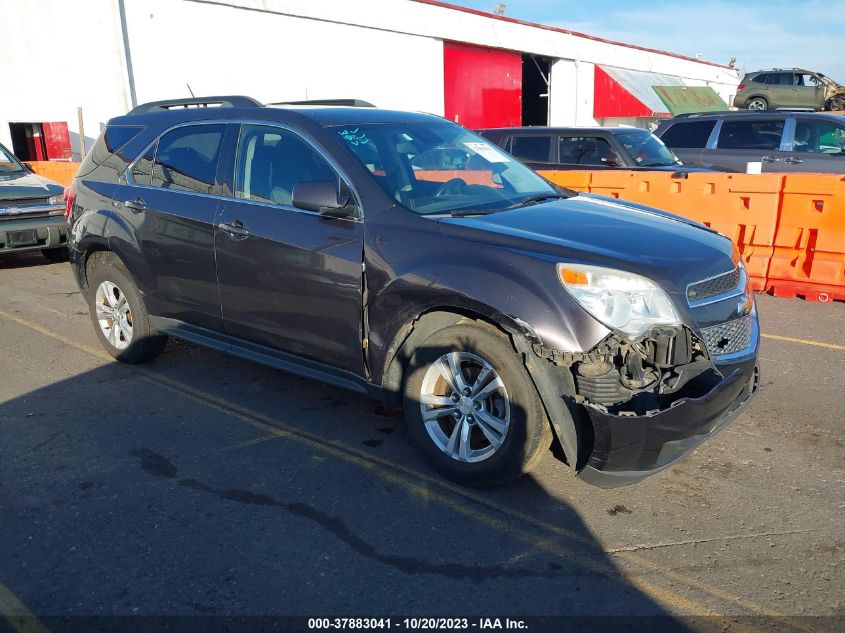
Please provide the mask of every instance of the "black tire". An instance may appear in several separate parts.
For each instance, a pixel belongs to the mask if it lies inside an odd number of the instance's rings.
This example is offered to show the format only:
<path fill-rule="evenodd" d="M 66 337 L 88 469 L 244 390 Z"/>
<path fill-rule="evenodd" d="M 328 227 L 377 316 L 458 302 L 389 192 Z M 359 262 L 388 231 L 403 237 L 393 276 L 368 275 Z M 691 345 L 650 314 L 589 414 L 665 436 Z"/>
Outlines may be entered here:
<path fill-rule="evenodd" d="M 769 109 L 769 105 L 767 100 L 762 97 L 755 97 L 748 100 L 746 107 L 746 109 L 751 110 L 760 111 L 764 111 Z M 760 105 L 757 107 L 751 107 L 755 102 Z"/>
<path fill-rule="evenodd" d="M 159 355 L 164 349 L 167 342 L 167 336 L 159 334 L 152 328 L 142 295 L 123 264 L 116 255 L 110 252 L 95 252 L 89 259 L 86 267 L 88 284 L 86 294 L 90 315 L 96 332 L 104 348 L 116 359 L 124 363 L 135 364 L 150 361 Z M 127 346 L 121 349 L 109 340 L 103 330 L 97 317 L 96 301 L 98 288 L 105 282 L 110 282 L 116 286 L 125 298 L 128 305 L 132 333 Z"/>
<path fill-rule="evenodd" d="M 506 483 L 526 473 L 538 463 L 550 446 L 552 438 L 551 428 L 544 409 L 531 379 L 507 337 L 493 326 L 466 319 L 459 324 L 439 330 L 415 350 L 407 367 L 404 391 L 404 409 L 410 437 L 431 465 L 444 476 L 462 484 L 478 487 L 486 487 Z M 422 389 L 426 374 L 436 361 L 450 352 L 465 352 L 481 358 L 491 365 L 504 384 L 510 406 L 510 423 L 499 448 L 488 457 L 476 462 L 463 461 L 449 455 L 435 442 L 426 427 L 421 409 Z M 449 425 L 452 420 L 446 417 L 436 423 Z M 483 444 L 484 439 L 479 430 L 473 431 Z"/>
<path fill-rule="evenodd" d="M 69 254 L 66 246 L 61 248 L 45 249 L 41 250 L 41 254 L 51 263 L 56 263 L 67 262 L 69 258 Z"/>

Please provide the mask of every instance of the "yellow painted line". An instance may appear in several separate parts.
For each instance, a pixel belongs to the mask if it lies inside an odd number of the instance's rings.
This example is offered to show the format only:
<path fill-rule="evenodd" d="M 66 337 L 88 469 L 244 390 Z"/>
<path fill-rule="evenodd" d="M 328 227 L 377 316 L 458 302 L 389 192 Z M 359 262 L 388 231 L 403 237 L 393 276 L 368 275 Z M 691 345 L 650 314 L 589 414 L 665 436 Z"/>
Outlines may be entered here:
<path fill-rule="evenodd" d="M 402 488 L 425 501 L 433 501 L 490 527 L 516 536 L 534 546 L 564 557 L 583 561 L 560 545 L 514 528 L 512 524 L 507 524 L 446 497 L 415 482 L 423 481 L 544 531 L 586 544 L 595 544 L 591 539 L 496 503 L 469 490 L 351 447 L 307 432 L 272 417 L 141 367 L 146 379 L 201 404 L 272 434 L 299 442 L 375 473 L 381 478 Z M 750 600 L 732 595 L 708 584 L 631 552 L 620 552 L 616 557 L 721 600 L 787 623 L 798 630 L 813 633 L 815 629 L 782 613 L 769 609 Z M 721 616 L 721 614 L 643 579 L 627 574 L 611 565 L 589 561 L 585 566 L 603 575 L 623 578 L 632 585 L 666 604 L 691 615 Z M 0 316 L 75 348 L 98 357 L 113 360 L 106 352 L 79 343 L 20 317 L 0 311 Z M 401 471 L 405 476 L 400 476 L 388 470 Z M 372 470 L 379 464 L 387 469 Z M 737 629 L 738 623 L 730 622 L 733 629 Z"/>
<path fill-rule="evenodd" d="M 42 624 L 34 614 L 30 612 L 27 608 L 17 597 L 13 592 L 0 582 L 0 614 L 17 633 L 49 633 L 48 629 Z"/>
<path fill-rule="evenodd" d="M 795 338 L 777 335 L 763 333 L 761 336 L 764 338 L 807 345 L 845 351 L 845 345 L 841 345 L 805 339 Z"/>

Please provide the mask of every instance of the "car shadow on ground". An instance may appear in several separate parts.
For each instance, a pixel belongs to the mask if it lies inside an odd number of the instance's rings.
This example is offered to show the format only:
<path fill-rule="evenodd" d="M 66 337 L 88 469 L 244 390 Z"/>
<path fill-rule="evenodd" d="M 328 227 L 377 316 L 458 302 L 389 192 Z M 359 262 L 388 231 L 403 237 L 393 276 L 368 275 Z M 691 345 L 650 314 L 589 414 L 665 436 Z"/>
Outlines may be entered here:
<path fill-rule="evenodd" d="M 20 252 L 0 253 L 0 270 L 7 269 L 27 268 L 29 267 L 45 265 L 52 263 L 43 256 L 39 250 Z"/>
<path fill-rule="evenodd" d="M 294 412 L 302 400 L 316 400 L 326 387 L 260 367 L 254 394 L 281 386 L 271 405 L 255 404 L 251 395 L 233 405 L 266 407 L 256 413 L 220 402 L 208 402 L 194 389 L 183 389 L 167 370 L 191 349 L 179 344 L 157 362 L 141 367 L 109 363 L 0 403 L 0 550 L 10 553 L 0 579 L 55 633 L 79 630 L 87 615 L 113 619 L 120 630 L 158 630 L 176 617 L 200 618 L 178 630 L 214 630 L 225 618 L 250 616 L 248 631 L 260 630 L 273 619 L 288 616 L 459 616 L 488 617 L 545 616 L 531 630 L 686 630 L 686 626 L 623 575 L 576 511 L 529 475 L 501 490 L 474 490 L 467 497 L 418 462 L 392 465 L 409 454 L 399 420 L 391 445 L 399 454 L 384 451 L 372 458 L 356 443 L 337 440 L 315 415 L 313 424 L 275 427 L 271 413 L 288 404 Z M 551 534 L 493 507 L 517 497 L 521 507 L 554 508 L 553 520 L 564 532 Z M 375 418 L 359 414 L 345 418 L 344 433 L 366 435 Z M 207 363 L 194 363 L 193 373 L 208 371 Z M 299 619 L 296 630 L 307 630 L 305 619 Z M 213 352 L 204 359 L 228 358 Z"/>

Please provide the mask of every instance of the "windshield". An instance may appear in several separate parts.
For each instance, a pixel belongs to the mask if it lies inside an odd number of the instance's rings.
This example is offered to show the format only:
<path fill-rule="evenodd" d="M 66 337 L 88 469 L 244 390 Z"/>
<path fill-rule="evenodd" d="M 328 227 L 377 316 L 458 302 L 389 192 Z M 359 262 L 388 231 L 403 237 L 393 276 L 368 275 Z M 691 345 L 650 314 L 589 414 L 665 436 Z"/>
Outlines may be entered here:
<path fill-rule="evenodd" d="M 659 138 L 648 132 L 641 130 L 620 133 L 615 136 L 624 146 L 639 167 L 677 165 L 682 163 L 663 143 Z"/>
<path fill-rule="evenodd" d="M 487 140 L 447 121 L 436 122 L 376 123 L 333 128 L 360 163 L 364 165 L 387 195 L 406 208 L 421 215 L 461 212 L 495 212 L 546 196 L 554 197 L 562 195 L 546 181 Z"/>
<path fill-rule="evenodd" d="M 15 173 L 25 171 L 23 166 L 11 152 L 2 145 L 0 145 L 0 175 L 10 173 Z"/>

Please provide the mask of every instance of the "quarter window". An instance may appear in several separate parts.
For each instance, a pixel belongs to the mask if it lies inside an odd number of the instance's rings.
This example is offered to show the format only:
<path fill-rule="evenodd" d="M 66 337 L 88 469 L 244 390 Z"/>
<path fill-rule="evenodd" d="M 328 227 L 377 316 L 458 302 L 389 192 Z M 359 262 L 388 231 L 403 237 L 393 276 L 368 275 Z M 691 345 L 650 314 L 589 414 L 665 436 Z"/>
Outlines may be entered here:
<path fill-rule="evenodd" d="M 715 120 L 699 121 L 679 122 L 673 125 L 662 135 L 661 139 L 667 147 L 676 148 L 699 149 L 705 148 L 708 140 L 715 125 Z"/>
<path fill-rule="evenodd" d="M 170 131 L 159 140 L 151 177 L 151 185 L 163 188 L 204 193 L 211 193 L 214 186 L 219 154 L 225 128 L 223 124 L 213 124 L 181 127 Z"/>
<path fill-rule="evenodd" d="M 784 120 L 723 120 L 718 142 L 718 149 L 738 149 L 775 150 L 779 148 L 784 127 Z"/>
<path fill-rule="evenodd" d="M 537 162 L 549 162 L 550 158 L 551 140 L 551 136 L 517 136 L 512 138 L 511 154 L 522 161 Z"/>
<path fill-rule="evenodd" d="M 340 186 L 339 177 L 329 163 L 311 146 L 297 135 L 283 129 L 267 126 L 243 125 L 239 141 L 235 179 L 235 197 L 248 200 L 291 206 L 294 185 L 306 182 L 332 182 Z"/>

